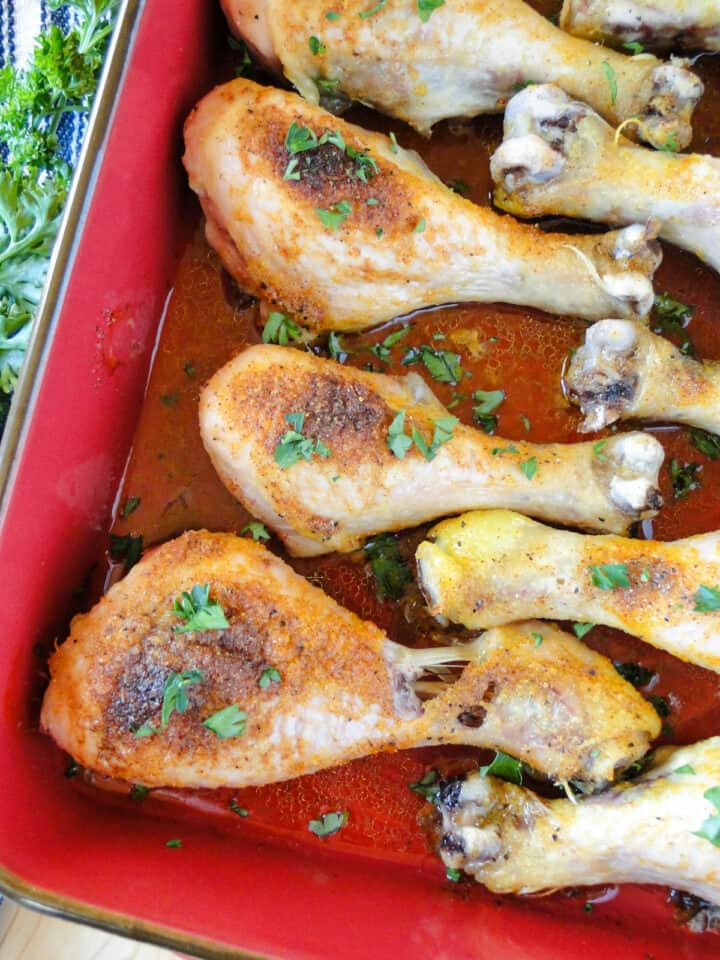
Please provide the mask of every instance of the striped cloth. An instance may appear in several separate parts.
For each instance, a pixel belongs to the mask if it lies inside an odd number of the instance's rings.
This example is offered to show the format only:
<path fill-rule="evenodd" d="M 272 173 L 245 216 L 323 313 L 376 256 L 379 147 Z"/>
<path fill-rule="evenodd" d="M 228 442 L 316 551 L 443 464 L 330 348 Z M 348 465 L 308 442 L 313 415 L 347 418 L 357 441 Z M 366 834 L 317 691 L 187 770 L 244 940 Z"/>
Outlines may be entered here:
<path fill-rule="evenodd" d="M 36 36 L 54 25 L 65 31 L 74 25 L 76 19 L 73 11 L 65 7 L 51 10 L 45 0 L 0 0 L 0 66 L 10 63 L 19 68 L 26 67 L 31 59 Z M 61 151 L 64 159 L 74 166 L 81 148 L 87 122 L 87 114 L 73 113 L 63 117 L 58 133 Z"/>

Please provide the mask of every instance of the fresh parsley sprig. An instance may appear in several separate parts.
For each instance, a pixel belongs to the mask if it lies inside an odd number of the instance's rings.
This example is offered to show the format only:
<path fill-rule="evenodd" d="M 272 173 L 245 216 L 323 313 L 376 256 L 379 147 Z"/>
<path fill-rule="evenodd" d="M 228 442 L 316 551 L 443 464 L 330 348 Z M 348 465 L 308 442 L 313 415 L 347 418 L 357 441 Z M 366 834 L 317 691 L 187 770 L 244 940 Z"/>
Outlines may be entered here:
<path fill-rule="evenodd" d="M 288 469 L 300 460 L 311 461 L 314 454 L 327 459 L 331 454 L 330 449 L 320 440 L 305 437 L 302 432 L 305 418 L 305 412 L 296 412 L 285 415 L 285 421 L 292 427 L 281 438 L 274 450 L 274 457 L 275 461 L 281 469 Z"/>
<path fill-rule="evenodd" d="M 203 585 L 197 584 L 192 587 L 190 592 L 183 591 L 179 599 L 174 600 L 173 613 L 185 622 L 181 625 L 173 626 L 173 631 L 177 633 L 224 629 L 229 627 L 223 608 L 216 602 L 210 600 L 210 586 L 208 582 Z"/>

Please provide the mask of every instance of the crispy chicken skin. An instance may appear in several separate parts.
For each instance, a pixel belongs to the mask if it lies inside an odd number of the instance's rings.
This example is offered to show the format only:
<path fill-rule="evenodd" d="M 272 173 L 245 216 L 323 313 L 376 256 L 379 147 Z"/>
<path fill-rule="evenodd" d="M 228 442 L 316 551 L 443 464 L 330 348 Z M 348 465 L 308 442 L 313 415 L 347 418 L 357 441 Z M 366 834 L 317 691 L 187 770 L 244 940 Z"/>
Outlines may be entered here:
<path fill-rule="evenodd" d="M 414 444 L 401 459 L 387 446 L 393 418 L 405 410 L 405 434 L 416 427 L 430 444 L 436 422 L 450 415 L 417 374 L 399 378 L 350 368 L 301 350 L 260 344 L 244 351 L 218 371 L 204 388 L 200 401 L 200 426 L 203 442 L 224 485 L 256 516 L 275 529 L 292 554 L 305 556 L 356 549 L 371 534 L 413 526 L 437 517 L 477 507 L 509 507 L 555 522 L 622 533 L 639 517 L 654 514 L 661 503 L 656 479 L 663 456 L 662 445 L 645 433 L 624 434 L 608 441 L 603 459 L 595 456 L 593 444 L 540 444 L 518 441 L 510 442 L 458 423 L 451 438 L 440 446 L 429 461 Z M 289 428 L 287 415 L 304 413 L 303 436 L 324 442 L 330 454 L 284 468 L 275 461 L 275 450 Z M 534 457 L 536 469 L 531 477 L 520 467 Z"/>
<path fill-rule="evenodd" d="M 609 319 L 595 324 L 587 330 L 584 343 L 573 355 L 565 376 L 565 386 L 570 399 L 579 405 L 585 417 L 582 429 L 587 432 L 600 429 L 618 419 L 639 418 L 682 423 L 720 434 L 720 363 L 713 361 L 698 361 L 684 354 L 665 338 L 654 334 L 641 324 L 623 320 Z"/>
<path fill-rule="evenodd" d="M 240 79 L 216 88 L 201 101 L 185 124 L 185 163 L 192 188 L 198 193 L 207 219 L 206 234 L 230 272 L 246 291 L 277 303 L 313 332 L 364 329 L 422 307 L 450 302 L 501 301 L 532 306 L 551 312 L 597 320 L 607 316 L 643 316 L 653 304 L 651 276 L 661 260 L 654 226 L 633 225 L 621 231 L 591 236 L 550 235 L 463 199 L 438 180 L 415 154 L 394 146 L 387 137 L 350 125 L 295 95 Z M 350 151 L 368 151 L 364 170 L 335 142 L 291 155 L 285 143 L 293 123 L 317 136 L 338 133 Z"/>
<path fill-rule="evenodd" d="M 691 746 L 659 748 L 649 768 L 639 776 L 574 803 L 567 799 L 545 800 L 527 789 L 492 777 L 475 774 L 443 785 L 438 805 L 443 820 L 439 852 L 447 867 L 464 870 L 495 893 L 525 893 L 571 886 L 633 882 L 670 885 L 716 904 L 720 903 L 720 849 L 698 834 L 705 820 L 718 814 L 714 804 L 703 794 L 720 785 L 720 738 L 715 737 Z"/>
<path fill-rule="evenodd" d="M 233 32 L 244 38 L 272 69 L 282 68 L 286 76 L 309 102 L 319 102 L 318 79 L 335 81 L 332 89 L 406 121 L 424 133 L 443 118 L 501 112 L 514 90 L 524 83 L 555 82 L 579 99 L 584 99 L 616 125 L 632 115 L 641 118 L 640 135 L 658 147 L 674 136 L 682 147 L 689 142 L 691 113 L 703 89 L 696 76 L 680 66 L 664 64 L 653 57 L 629 58 L 567 35 L 521 0 L 455 0 L 438 7 L 425 22 L 419 16 L 416 0 L 397 0 L 367 17 L 374 4 L 361 0 L 342 0 L 331 5 L 338 18 L 327 20 L 328 5 L 315 0 L 252 0 L 223 0 L 223 7 Z M 609 86 L 604 63 L 613 71 L 618 88 Z M 315 35 L 324 48 L 314 52 L 308 40 Z"/>
<path fill-rule="evenodd" d="M 376 627 L 344 609 L 260 545 L 225 533 L 190 532 L 150 552 L 88 613 L 74 618 L 69 637 L 50 659 L 51 680 L 42 707 L 41 726 L 83 766 L 109 776 L 152 786 L 203 787 L 256 785 L 297 776 L 372 753 L 438 743 L 456 743 L 497 748 L 511 753 L 554 779 L 578 778 L 596 786 L 612 779 L 619 770 L 641 757 L 659 731 L 656 713 L 607 661 L 558 629 L 531 623 L 491 631 L 465 646 L 412 650 L 393 643 Z M 180 633 L 173 604 L 182 592 L 205 582 L 227 617 L 228 628 Z M 201 679 L 187 687 L 187 711 L 172 713 L 163 730 L 160 711 L 169 676 L 197 670 Z M 233 704 L 247 714 L 244 733 L 222 739 L 202 724 L 208 717 Z M 432 679 L 424 685 L 438 695 L 422 703 L 412 685 L 428 671 Z M 466 664 L 455 683 L 439 679 L 454 663 L 456 671 Z M 137 738 L 133 732 L 149 723 L 157 732 Z M 261 677 L 273 667 L 278 673 L 263 687 Z M 533 633 L 542 629 L 544 641 L 538 646 Z"/>
<path fill-rule="evenodd" d="M 658 50 L 674 48 L 715 51 L 720 51 L 720 0 L 564 0 L 560 21 L 561 28 L 575 36 L 619 47 L 636 43 Z"/>
<path fill-rule="evenodd" d="M 504 121 L 504 141 L 491 158 L 491 172 L 496 184 L 495 205 L 518 216 L 534 218 L 548 214 L 582 218 L 616 226 L 656 219 L 662 238 L 693 253 L 716 270 L 720 270 L 720 159 L 698 154 L 681 155 L 637 146 L 615 131 L 586 104 L 571 99 L 555 85 L 529 86 L 510 100 Z M 631 122 L 623 129 L 629 132 Z"/>
<path fill-rule="evenodd" d="M 613 536 L 591 536 L 552 529 L 518 514 L 501 510 L 475 512 L 438 524 L 418 548 L 416 555 L 421 586 L 433 614 L 476 630 L 531 617 L 599 623 L 620 629 L 682 659 L 720 673 L 720 533 L 709 533 L 673 542 L 645 541 Z"/>

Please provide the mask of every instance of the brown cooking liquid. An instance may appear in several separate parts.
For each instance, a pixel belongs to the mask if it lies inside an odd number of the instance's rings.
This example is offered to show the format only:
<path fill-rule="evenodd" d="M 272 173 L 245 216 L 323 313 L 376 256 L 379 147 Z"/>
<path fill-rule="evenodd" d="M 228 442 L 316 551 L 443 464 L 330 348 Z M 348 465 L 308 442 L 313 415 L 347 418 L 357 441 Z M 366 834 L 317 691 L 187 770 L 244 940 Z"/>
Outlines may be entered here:
<path fill-rule="evenodd" d="M 260 340 L 263 305 L 250 303 L 227 277 L 204 239 L 200 215 L 197 228 L 179 263 L 120 501 L 136 496 L 141 502 L 128 518 L 117 518 L 113 533 L 143 535 L 146 547 L 195 528 L 239 532 L 251 518 L 218 481 L 200 441 L 197 419 L 198 396 L 205 381 L 237 352 Z M 411 368 L 425 377 L 437 396 L 448 405 L 462 393 L 452 412 L 471 425 L 471 392 L 501 388 L 507 396 L 499 410 L 498 435 L 540 441 L 578 441 L 579 414 L 562 396 L 560 373 L 569 350 L 581 343 L 586 324 L 498 304 L 442 307 L 412 316 L 409 331 L 385 365 L 366 350 L 400 325 L 399 320 L 371 333 L 342 337 L 352 364 L 401 375 L 408 371 L 399 363 L 408 347 L 445 336 L 435 345 L 461 354 L 463 369 L 471 375 L 458 387 L 434 382 L 419 364 Z M 151 811 L 185 815 L 192 809 L 221 822 L 226 829 L 255 830 L 317 844 L 308 831 L 308 820 L 326 811 L 349 810 L 349 824 L 328 842 L 383 857 L 433 865 L 441 882 L 442 866 L 430 854 L 421 822 L 425 803 L 407 787 L 430 767 L 456 769 L 485 755 L 469 749 L 436 748 L 371 757 L 289 782 L 236 791 L 156 791 L 146 803 Z M 720 678 L 618 632 L 596 626 L 584 641 L 617 661 L 641 663 L 658 674 L 650 694 L 666 698 L 670 711 L 661 741 L 684 744 L 720 732 Z M 668 455 L 661 475 L 665 504 L 659 516 L 639 534 L 667 540 L 720 528 L 720 466 L 691 446 L 684 428 L 649 427 L 663 444 Z M 360 555 L 335 555 L 309 560 L 288 559 L 275 537 L 269 547 L 341 603 L 384 628 L 393 639 L 416 646 L 435 641 L 437 634 L 412 587 L 400 603 L 377 600 L 373 576 Z M 488 117 L 464 124 L 440 124 L 430 141 L 365 109 L 355 109 L 347 118 L 376 130 L 394 130 L 401 145 L 417 150 L 440 178 L 466 182 L 472 202 L 487 206 L 491 191 L 488 156 L 501 140 L 501 117 Z M 720 277 L 689 255 L 667 247 L 655 287 L 696 308 L 689 330 L 699 357 L 720 359 L 720 343 L 716 329 L 720 307 Z M 706 84 L 706 94 L 696 114 L 694 150 L 720 155 L 720 59 L 705 56 L 695 66 Z M 667 466 L 672 457 L 701 464 L 702 487 L 683 500 L 674 499 Z M 404 554 L 410 558 L 421 532 L 411 531 L 399 537 Z M 629 889 L 601 910 L 620 911 Z M 244 819 L 229 810 L 231 798 L 250 813 Z"/>

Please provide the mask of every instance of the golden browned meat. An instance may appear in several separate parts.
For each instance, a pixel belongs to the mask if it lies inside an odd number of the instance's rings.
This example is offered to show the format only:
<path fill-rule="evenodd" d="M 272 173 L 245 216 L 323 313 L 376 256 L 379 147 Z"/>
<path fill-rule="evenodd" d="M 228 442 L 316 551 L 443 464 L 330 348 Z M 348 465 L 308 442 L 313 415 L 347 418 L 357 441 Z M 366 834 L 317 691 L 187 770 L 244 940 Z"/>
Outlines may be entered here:
<path fill-rule="evenodd" d="M 565 377 L 569 398 L 580 406 L 585 418 L 582 430 L 587 431 L 597 430 L 619 419 L 646 418 L 686 424 L 720 434 L 720 364 L 716 361 L 698 361 L 684 354 L 668 340 L 652 333 L 643 324 L 622 320 L 607 319 L 588 328 L 584 343 L 573 355 Z"/>
<path fill-rule="evenodd" d="M 415 154 L 394 145 L 387 137 L 348 124 L 293 94 L 239 79 L 215 89 L 201 101 L 185 125 L 185 162 L 191 185 L 200 198 L 207 219 L 206 234 L 228 269 L 246 291 L 279 304 L 312 331 L 364 329 L 422 307 L 450 302 L 499 301 L 528 305 L 555 313 L 597 319 L 612 316 L 640 316 L 648 312 L 653 301 L 651 278 L 660 258 L 654 226 L 635 225 L 610 234 L 589 236 L 548 234 L 463 199 L 438 180 Z"/>
<path fill-rule="evenodd" d="M 626 882 L 664 884 L 720 905 L 720 848 L 710 839 L 717 836 L 720 805 L 720 737 L 715 737 L 691 746 L 658 748 L 648 769 L 640 776 L 573 803 L 568 799 L 544 800 L 527 789 L 489 776 L 474 775 L 444 784 L 438 800 L 443 823 L 439 851 L 447 867 L 466 870 L 495 893 L 525 893 L 565 887 Z"/>
<path fill-rule="evenodd" d="M 491 158 L 491 172 L 497 185 L 494 196 L 496 206 L 522 217 L 538 217 L 548 214 L 575 217 L 617 226 L 657 219 L 662 238 L 693 253 L 716 270 L 720 270 L 720 159 L 698 154 L 679 155 L 638 146 L 619 134 L 585 103 L 571 100 L 560 88 L 550 85 L 537 85 L 521 91 L 509 102 L 504 121 L 504 141 Z M 629 134 L 633 120 L 622 129 Z"/>
<path fill-rule="evenodd" d="M 554 82 L 576 97 L 586 101 L 616 125 L 631 116 L 639 118 L 641 136 L 660 147 L 673 138 L 683 147 L 690 141 L 690 117 L 703 88 L 698 78 L 680 63 L 664 64 L 653 57 L 632 58 L 571 37 L 521 0 L 455 0 L 427 5 L 432 15 L 421 15 L 418 0 L 395 0 L 377 5 L 367 0 L 339 0 L 330 4 L 316 0 L 222 0 L 230 24 L 238 36 L 244 37 L 270 67 L 282 70 L 304 97 L 315 104 L 323 94 L 342 94 L 404 120 L 424 132 L 442 118 L 501 112 L 512 93 L 524 84 Z"/>
<path fill-rule="evenodd" d="M 555 779 L 575 778 L 598 785 L 644 754 L 659 728 L 656 713 L 604 658 L 554 628 L 532 623 L 490 632 L 467 645 L 414 651 L 391 642 L 381 630 L 339 606 L 262 546 L 228 534 L 193 531 L 152 551 L 88 613 L 74 618 L 69 637 L 50 659 L 51 680 L 42 707 L 41 726 L 82 765 L 106 775 L 153 786 L 198 787 L 243 786 L 287 779 L 376 752 L 439 743 L 459 743 L 503 749 Z"/>
<path fill-rule="evenodd" d="M 662 50 L 673 48 L 720 51 L 720 0 L 564 0 L 560 22 L 561 28 L 576 36 L 620 47 L 637 44 L 641 47 Z"/>
<path fill-rule="evenodd" d="M 663 455 L 661 444 L 647 434 L 631 433 L 609 439 L 600 458 L 592 444 L 539 444 L 505 440 L 457 422 L 416 373 L 400 378 L 350 368 L 301 350 L 260 344 L 244 351 L 216 373 L 203 390 L 200 402 L 200 424 L 203 441 L 217 472 L 229 490 L 255 515 L 274 528 L 292 553 L 301 556 L 356 549 L 370 534 L 409 527 L 437 517 L 477 507 L 506 507 L 565 524 L 623 533 L 636 518 L 654 514 L 661 503 L 656 482 Z"/>
<path fill-rule="evenodd" d="M 416 552 L 421 585 L 432 613 L 475 630 L 531 617 L 598 623 L 618 628 L 683 659 L 720 673 L 720 533 L 714 532 L 673 542 L 648 541 L 612 536 L 591 536 L 552 529 L 518 514 L 507 511 L 478 511 L 444 522 L 433 528 Z"/>

